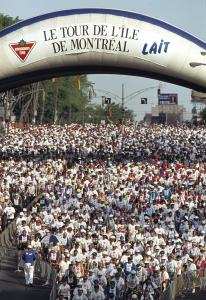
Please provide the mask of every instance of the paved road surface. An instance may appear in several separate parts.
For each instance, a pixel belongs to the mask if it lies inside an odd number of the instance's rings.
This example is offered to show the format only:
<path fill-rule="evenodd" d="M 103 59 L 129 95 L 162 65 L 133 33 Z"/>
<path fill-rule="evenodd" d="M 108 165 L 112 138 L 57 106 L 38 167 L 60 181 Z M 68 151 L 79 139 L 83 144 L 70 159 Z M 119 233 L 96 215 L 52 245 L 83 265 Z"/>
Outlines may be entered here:
<path fill-rule="evenodd" d="M 15 272 L 16 266 L 16 261 L 17 261 L 15 249 L 9 251 L 7 258 L 1 263 L 0 274 L 0 300 L 49 300 L 50 289 L 45 287 L 41 287 L 42 283 L 37 279 L 34 280 L 34 287 L 31 288 L 25 287 L 25 283 L 24 276 L 23 272 Z"/>
<path fill-rule="evenodd" d="M 206 300 L 206 290 L 199 291 L 197 290 L 195 294 L 189 294 L 185 295 L 182 297 L 178 297 L 174 300 Z"/>

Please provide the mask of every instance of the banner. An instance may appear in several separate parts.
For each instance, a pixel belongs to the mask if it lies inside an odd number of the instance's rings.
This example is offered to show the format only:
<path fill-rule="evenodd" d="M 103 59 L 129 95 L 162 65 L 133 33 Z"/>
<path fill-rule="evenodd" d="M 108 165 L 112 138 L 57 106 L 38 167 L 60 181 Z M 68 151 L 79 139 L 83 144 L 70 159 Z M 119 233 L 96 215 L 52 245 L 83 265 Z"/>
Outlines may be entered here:
<path fill-rule="evenodd" d="M 0 31 L 0 91 L 18 84 L 23 84 L 32 81 L 55 77 L 64 74 L 101 73 L 113 73 L 144 76 L 175 83 L 185 86 L 189 86 L 206 91 L 206 68 L 199 68 L 193 62 L 204 63 L 201 53 L 205 52 L 206 46 L 204 42 L 189 34 L 160 20 L 135 13 L 108 9 L 77 9 L 56 12 L 43 15 L 20 22 Z"/>

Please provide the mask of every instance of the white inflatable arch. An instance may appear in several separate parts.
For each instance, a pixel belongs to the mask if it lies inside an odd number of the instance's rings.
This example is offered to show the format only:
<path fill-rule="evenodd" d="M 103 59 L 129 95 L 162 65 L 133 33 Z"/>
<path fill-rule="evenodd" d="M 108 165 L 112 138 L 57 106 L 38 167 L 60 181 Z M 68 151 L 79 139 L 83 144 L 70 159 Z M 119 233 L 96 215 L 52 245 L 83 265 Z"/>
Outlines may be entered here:
<path fill-rule="evenodd" d="M 206 43 L 184 31 L 157 19 L 136 13 L 109 9 L 90 9 L 86 8 L 53 12 L 22 21 L 12 26 L 0 31 L 0 91 L 2 91 L 29 83 L 55 77 L 73 74 L 105 73 L 116 74 L 123 74 L 148 77 L 180 85 L 204 92 L 206 92 Z"/>

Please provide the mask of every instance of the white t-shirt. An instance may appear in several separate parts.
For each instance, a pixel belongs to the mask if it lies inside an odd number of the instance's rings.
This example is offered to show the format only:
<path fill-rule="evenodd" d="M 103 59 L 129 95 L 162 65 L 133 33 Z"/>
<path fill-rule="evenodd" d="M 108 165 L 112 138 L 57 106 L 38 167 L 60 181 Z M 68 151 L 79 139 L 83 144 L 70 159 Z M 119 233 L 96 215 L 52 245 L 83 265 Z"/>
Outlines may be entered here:
<path fill-rule="evenodd" d="M 74 295 L 72 299 L 73 300 L 88 300 L 88 297 L 86 295 L 82 294 L 81 296 L 79 295 Z"/>
<path fill-rule="evenodd" d="M 91 299 L 94 300 L 105 300 L 105 296 L 103 292 L 101 291 L 96 291 L 98 292 L 93 291 L 91 295 Z"/>
<path fill-rule="evenodd" d="M 59 265 L 60 267 L 60 272 L 64 274 L 69 267 L 70 263 L 71 262 L 67 261 L 62 260 Z"/>
<path fill-rule="evenodd" d="M 139 283 L 139 280 L 137 276 L 136 275 L 134 276 L 130 274 L 127 276 L 127 283 L 128 287 L 132 289 L 136 288 Z"/>
<path fill-rule="evenodd" d="M 14 207 L 10 206 L 12 207 L 6 207 L 4 210 L 5 215 L 6 213 L 7 219 L 11 220 L 14 219 L 15 210 Z"/>
<path fill-rule="evenodd" d="M 64 286 L 64 284 L 60 284 L 59 289 L 58 287 L 58 292 L 59 294 L 65 296 L 63 297 L 68 297 L 69 300 L 70 298 L 70 286 L 67 282 Z"/>

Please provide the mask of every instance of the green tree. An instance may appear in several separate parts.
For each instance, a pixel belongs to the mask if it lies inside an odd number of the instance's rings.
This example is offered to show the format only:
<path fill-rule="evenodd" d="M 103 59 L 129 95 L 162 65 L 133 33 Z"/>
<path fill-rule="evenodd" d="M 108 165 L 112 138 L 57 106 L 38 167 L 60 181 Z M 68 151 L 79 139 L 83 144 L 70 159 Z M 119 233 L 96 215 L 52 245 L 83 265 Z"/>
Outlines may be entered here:
<path fill-rule="evenodd" d="M 45 123 L 52 123 L 61 124 L 74 122 L 83 123 L 85 122 L 86 108 L 89 103 L 89 88 L 90 84 L 88 80 L 86 75 L 81 75 L 80 80 L 80 90 L 78 87 L 77 76 L 73 76 L 58 78 L 53 79 L 55 80 L 48 80 L 44 82 L 44 87 L 46 91 L 46 98 L 45 103 L 43 108 L 43 105 L 39 105 L 39 110 L 44 109 L 44 117 L 43 119 Z M 39 111 L 39 116 L 42 113 Z"/>
<path fill-rule="evenodd" d="M 13 18 L 11 16 L 5 15 L 0 13 L 0 30 L 1 30 L 6 27 L 10 26 L 20 21 L 19 17 Z"/>
<path fill-rule="evenodd" d="M 113 122 L 111 123 L 123 122 L 121 121 L 125 122 L 129 120 L 133 121 L 135 116 L 132 110 L 125 108 L 123 112 L 120 104 L 117 104 L 113 103 L 110 105 L 106 105 L 108 106 L 103 107 L 100 105 L 88 105 L 86 108 L 85 115 L 86 113 L 85 121 L 87 122 L 100 123 L 102 119 L 103 120 L 108 123 Z"/>
<path fill-rule="evenodd" d="M 122 106 L 119 104 L 112 103 L 109 107 L 106 108 L 107 119 L 113 121 L 111 122 L 115 123 L 119 121 L 124 122 L 129 120 L 132 121 L 134 120 L 134 115 L 133 111 L 125 107 L 126 108 L 122 109 Z"/>

